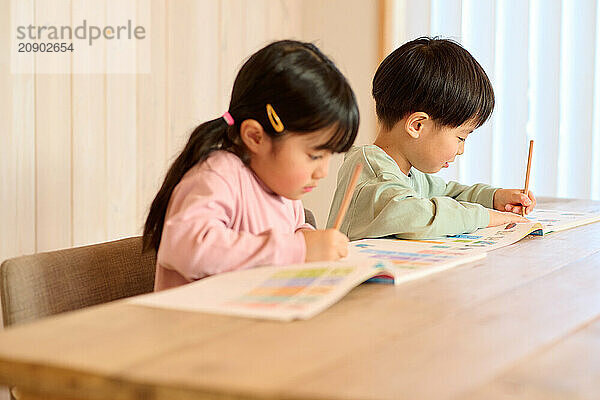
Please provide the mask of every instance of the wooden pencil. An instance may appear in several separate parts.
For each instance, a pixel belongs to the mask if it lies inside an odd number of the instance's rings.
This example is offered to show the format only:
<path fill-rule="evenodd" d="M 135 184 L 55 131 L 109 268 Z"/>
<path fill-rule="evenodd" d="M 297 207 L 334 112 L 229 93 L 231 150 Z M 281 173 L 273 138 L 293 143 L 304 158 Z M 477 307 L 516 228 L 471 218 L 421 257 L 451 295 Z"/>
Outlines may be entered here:
<path fill-rule="evenodd" d="M 343 221 L 353 195 L 355 187 L 357 183 L 360 173 L 362 170 L 362 164 L 357 164 L 355 168 L 349 184 L 347 188 L 339 210 L 333 227 L 334 229 L 339 230 Z"/>
<path fill-rule="evenodd" d="M 529 145 L 528 158 L 526 171 L 525 184 L 523 192 L 526 195 L 528 195 L 529 185 L 532 156 L 533 145 L 534 141 L 530 139 Z M 526 206 L 522 205 L 521 214 L 524 218 L 525 214 L 525 207 Z"/>

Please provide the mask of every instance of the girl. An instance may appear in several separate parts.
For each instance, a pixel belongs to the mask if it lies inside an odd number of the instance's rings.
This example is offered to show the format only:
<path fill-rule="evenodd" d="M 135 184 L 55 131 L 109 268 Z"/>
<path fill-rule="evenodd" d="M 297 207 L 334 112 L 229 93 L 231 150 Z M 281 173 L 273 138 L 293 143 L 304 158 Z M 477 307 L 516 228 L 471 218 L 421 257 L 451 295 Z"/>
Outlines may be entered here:
<path fill-rule="evenodd" d="M 316 187 L 318 181 L 326 176 L 331 153 L 348 151 L 355 139 L 359 123 L 359 114 L 354 94 L 345 78 L 332 62 L 312 44 L 286 40 L 275 42 L 258 51 L 243 65 L 234 82 L 229 109 L 222 117 L 203 123 L 193 131 L 187 144 L 170 168 L 162 185 L 151 206 L 144 230 L 144 249 L 157 249 L 155 291 L 177 286 L 218 273 L 270 264 L 278 265 L 323 260 L 335 260 L 347 254 L 347 237 L 335 230 L 313 230 L 305 221 L 301 197 Z"/>

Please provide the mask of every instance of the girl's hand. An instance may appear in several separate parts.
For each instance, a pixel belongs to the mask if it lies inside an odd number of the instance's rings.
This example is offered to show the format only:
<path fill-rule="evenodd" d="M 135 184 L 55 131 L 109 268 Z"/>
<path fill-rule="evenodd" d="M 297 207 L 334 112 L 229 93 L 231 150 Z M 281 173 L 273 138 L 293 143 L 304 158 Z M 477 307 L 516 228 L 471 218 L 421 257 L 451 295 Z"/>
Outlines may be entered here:
<path fill-rule="evenodd" d="M 494 210 L 510 212 L 517 214 L 521 214 L 521 210 L 525 205 L 525 214 L 530 213 L 534 208 L 536 204 L 536 198 L 530 190 L 526 196 L 520 189 L 498 189 L 494 194 L 493 204 Z"/>
<path fill-rule="evenodd" d="M 491 227 L 505 224 L 513 222 L 516 223 L 526 222 L 530 222 L 529 220 L 519 215 L 507 212 L 502 212 L 496 211 L 489 209 L 490 220 L 489 221 L 488 227 Z"/>
<path fill-rule="evenodd" d="M 319 261 L 334 261 L 346 256 L 348 253 L 348 238 L 343 234 L 337 230 L 333 229 L 328 229 L 326 230 L 301 230 L 304 236 L 306 244 L 306 262 Z"/>

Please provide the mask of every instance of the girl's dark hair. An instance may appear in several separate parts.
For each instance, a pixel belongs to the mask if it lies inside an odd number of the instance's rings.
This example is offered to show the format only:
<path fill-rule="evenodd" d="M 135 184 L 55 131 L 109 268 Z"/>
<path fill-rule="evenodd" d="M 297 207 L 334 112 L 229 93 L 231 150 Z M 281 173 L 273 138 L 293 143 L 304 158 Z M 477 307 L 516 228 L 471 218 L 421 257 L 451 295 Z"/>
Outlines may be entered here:
<path fill-rule="evenodd" d="M 352 146 L 357 134 L 359 123 L 359 113 L 354 94 L 346 79 L 333 63 L 314 44 L 288 40 L 272 42 L 251 56 L 240 69 L 234 83 L 228 110 L 235 122 L 231 127 L 220 117 L 202 124 L 194 129 L 185 147 L 171 166 L 159 191 L 152 203 L 144 228 L 144 251 L 153 248 L 158 251 L 169 200 L 175 187 L 190 168 L 206 159 L 213 150 L 222 149 L 235 153 L 246 163 L 250 160 L 240 136 L 240 125 L 244 120 L 253 119 L 259 122 L 270 137 L 280 138 L 290 134 L 303 134 L 329 127 L 334 127 L 329 138 L 318 148 L 335 152 L 345 152 Z M 286 129 L 278 134 L 269 121 L 266 104 L 271 104 Z"/>
<path fill-rule="evenodd" d="M 430 115 L 435 122 L 444 126 L 456 127 L 473 118 L 479 128 L 490 116 L 494 107 L 494 95 L 492 86 L 484 70 L 471 54 L 459 44 L 451 40 L 426 37 L 422 37 L 404 44 L 387 56 L 379 66 L 374 77 L 372 93 L 376 103 L 376 113 L 385 130 L 390 130 L 398 121 L 414 112 L 422 111 Z"/>

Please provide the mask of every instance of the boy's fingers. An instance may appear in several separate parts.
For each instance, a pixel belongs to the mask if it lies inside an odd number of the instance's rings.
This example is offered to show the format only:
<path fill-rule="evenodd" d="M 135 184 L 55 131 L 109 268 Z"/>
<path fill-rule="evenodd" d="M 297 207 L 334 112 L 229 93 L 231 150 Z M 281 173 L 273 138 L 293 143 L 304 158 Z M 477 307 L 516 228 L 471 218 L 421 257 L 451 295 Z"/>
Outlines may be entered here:
<path fill-rule="evenodd" d="M 524 194 L 520 194 L 520 200 L 519 200 L 521 204 L 527 206 L 531 205 L 532 201 L 531 200 L 528 196 Z"/>
<path fill-rule="evenodd" d="M 528 196 L 532 203 L 531 204 L 532 207 L 534 207 L 537 203 L 536 197 L 534 196 L 533 192 L 529 191 L 528 192 Z"/>
<path fill-rule="evenodd" d="M 531 222 L 526 218 L 521 216 L 520 213 L 515 214 L 517 215 L 513 215 L 514 220 L 512 221 L 517 222 Z"/>
<path fill-rule="evenodd" d="M 520 203 L 521 201 L 521 194 L 516 188 L 511 194 L 510 198 L 510 202 L 513 203 Z"/>

